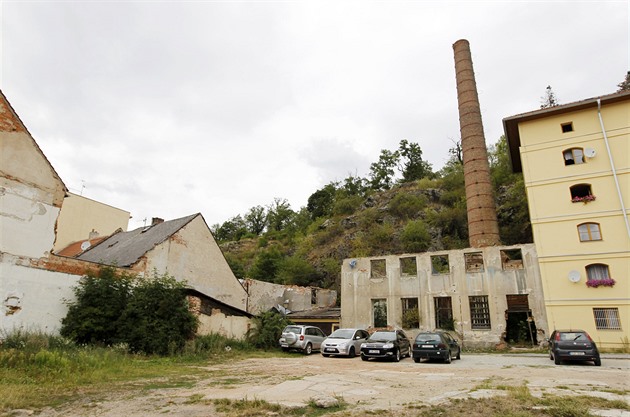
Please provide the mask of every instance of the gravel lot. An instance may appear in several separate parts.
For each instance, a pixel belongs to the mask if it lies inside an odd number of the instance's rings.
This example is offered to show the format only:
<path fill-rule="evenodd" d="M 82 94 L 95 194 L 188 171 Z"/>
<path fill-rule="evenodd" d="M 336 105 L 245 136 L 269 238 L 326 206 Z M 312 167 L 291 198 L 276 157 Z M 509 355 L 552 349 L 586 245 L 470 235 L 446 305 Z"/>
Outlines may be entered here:
<path fill-rule="evenodd" d="M 433 362 L 415 363 L 407 357 L 398 363 L 369 361 L 365 362 L 358 358 L 324 358 L 319 354 L 305 356 L 297 353 L 278 358 L 252 359 L 206 367 L 207 377 L 201 378 L 193 388 L 181 388 L 150 390 L 97 401 L 86 399 L 79 404 L 69 404 L 61 410 L 45 409 L 41 416 L 156 416 L 163 415 L 187 417 L 212 415 L 205 400 L 222 398 L 237 399 L 260 399 L 289 406 L 301 406 L 315 398 L 341 397 L 355 410 L 387 410 L 393 412 L 412 405 L 439 404 L 457 398 L 503 395 L 506 391 L 491 389 L 497 386 L 526 384 L 533 395 L 548 393 L 562 395 L 592 395 L 630 403 L 630 358 L 626 355 L 603 355 L 601 368 L 588 363 L 556 366 L 545 354 L 462 354 L 462 359 L 448 364 Z M 625 411 L 615 416 L 630 416 Z"/>

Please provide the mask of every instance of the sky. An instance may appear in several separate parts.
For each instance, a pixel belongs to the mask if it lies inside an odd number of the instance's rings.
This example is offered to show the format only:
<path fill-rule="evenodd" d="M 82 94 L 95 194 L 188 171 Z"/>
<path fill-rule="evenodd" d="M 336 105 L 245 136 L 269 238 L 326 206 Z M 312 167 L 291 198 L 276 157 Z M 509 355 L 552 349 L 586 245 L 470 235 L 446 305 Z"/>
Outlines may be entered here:
<path fill-rule="evenodd" d="M 308 197 L 328 183 L 352 176 L 368 177 L 370 164 L 377 161 L 382 149 L 396 150 L 403 139 L 420 144 L 424 157 L 437 171 L 449 158 L 448 150 L 460 138 L 454 60 L 452 44 L 466 38 L 470 43 L 487 145 L 493 145 L 503 133 L 502 118 L 538 109 L 549 84 L 561 104 L 615 92 L 629 69 L 629 1 L 620 1 L 202 1 L 0 1 L 0 88 L 70 191 L 130 212 L 129 231 L 157 217 L 169 220 L 200 212 L 209 225 L 219 224 L 256 206 L 268 206 L 277 198 L 286 199 L 295 211 L 307 205 Z"/>

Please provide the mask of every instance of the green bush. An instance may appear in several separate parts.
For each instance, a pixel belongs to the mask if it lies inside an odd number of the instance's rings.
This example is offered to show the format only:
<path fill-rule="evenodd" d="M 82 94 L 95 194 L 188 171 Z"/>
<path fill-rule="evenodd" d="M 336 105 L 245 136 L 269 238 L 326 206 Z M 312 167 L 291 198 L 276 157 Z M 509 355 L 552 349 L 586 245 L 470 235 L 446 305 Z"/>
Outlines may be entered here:
<path fill-rule="evenodd" d="M 419 196 L 403 192 L 396 195 L 390 202 L 388 207 L 391 214 L 401 219 L 409 219 L 416 218 L 419 214 L 427 205 L 427 199 L 423 196 Z"/>
<path fill-rule="evenodd" d="M 427 250 L 431 243 L 431 237 L 423 221 L 410 221 L 404 228 L 401 234 L 401 241 L 405 250 L 408 252 L 423 252 Z"/>
<path fill-rule="evenodd" d="M 253 325 L 248 332 L 247 339 L 251 344 L 258 348 L 268 349 L 271 348 L 278 347 L 278 341 L 284 328 L 292 322 L 282 315 L 276 312 L 271 311 L 262 313 L 252 319 L 252 323 Z"/>

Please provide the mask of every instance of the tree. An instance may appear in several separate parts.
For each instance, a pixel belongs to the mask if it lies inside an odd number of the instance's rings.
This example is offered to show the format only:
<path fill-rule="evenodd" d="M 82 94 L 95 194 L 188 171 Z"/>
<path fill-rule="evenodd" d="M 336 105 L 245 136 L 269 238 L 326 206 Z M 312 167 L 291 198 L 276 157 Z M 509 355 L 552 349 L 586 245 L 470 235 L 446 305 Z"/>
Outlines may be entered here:
<path fill-rule="evenodd" d="M 298 256 L 291 256 L 281 260 L 278 265 L 278 269 L 275 282 L 281 284 L 306 286 L 313 285 L 319 278 L 319 277 L 314 267 L 304 259 Z"/>
<path fill-rule="evenodd" d="M 285 199 L 275 198 L 272 204 L 268 206 L 267 216 L 267 220 L 268 228 L 273 231 L 280 231 L 284 229 L 290 222 L 295 213 L 291 210 L 289 202 Z"/>
<path fill-rule="evenodd" d="M 60 332 L 62 336 L 70 338 L 79 344 L 96 344 L 111 345 L 117 343 L 122 339 L 119 330 L 119 320 L 121 313 L 126 307 L 131 294 L 133 276 L 125 273 L 119 274 L 114 267 L 104 266 L 97 271 L 89 271 L 85 276 L 81 278 L 77 286 L 73 289 L 75 300 L 67 303 L 69 307 L 67 315 L 63 318 Z"/>
<path fill-rule="evenodd" d="M 406 140 L 401 140 L 398 153 L 401 159 L 400 163 L 401 165 L 400 170 L 402 174 L 402 178 L 401 182 L 409 182 L 421 179 L 427 177 L 432 177 L 433 173 L 430 164 L 422 159 L 422 151 L 420 147 L 417 143 L 411 143 Z"/>
<path fill-rule="evenodd" d="M 293 323 L 284 316 L 274 311 L 270 311 L 268 312 L 264 312 L 253 318 L 252 319 L 252 326 L 247 334 L 247 340 L 257 348 L 270 349 L 278 346 L 278 340 L 282 334 L 282 330 L 288 325 Z"/>
<path fill-rule="evenodd" d="M 230 219 L 225 222 L 220 226 L 213 231 L 214 237 L 219 241 L 239 241 L 242 237 L 248 233 L 246 223 L 240 215 L 238 215 Z"/>
<path fill-rule="evenodd" d="M 264 206 L 257 205 L 259 206 L 252 207 L 245 216 L 245 224 L 248 231 L 258 236 L 264 231 L 267 224 L 267 217 Z"/>
<path fill-rule="evenodd" d="M 392 152 L 383 148 L 380 155 L 378 162 L 372 163 L 370 167 L 370 187 L 375 190 L 386 190 L 391 188 L 394 182 L 395 172 L 399 159 L 399 155 L 398 151 Z"/>
<path fill-rule="evenodd" d="M 260 251 L 256 257 L 248 275 L 252 278 L 263 281 L 270 282 L 275 282 L 279 264 L 283 257 L 280 251 L 274 247 L 270 247 L 270 248 Z"/>
<path fill-rule="evenodd" d="M 629 70 L 626 74 L 625 78 L 622 82 L 618 84 L 618 88 L 617 92 L 627 91 L 630 90 L 630 72 Z"/>
<path fill-rule="evenodd" d="M 330 183 L 318 190 L 309 197 L 307 203 L 307 209 L 311 215 L 311 218 L 314 220 L 320 217 L 328 216 L 331 214 L 337 190 L 337 183 Z"/>
<path fill-rule="evenodd" d="M 543 109 L 557 106 L 560 104 L 559 103 L 550 85 L 548 85 L 546 89 L 545 94 L 540 100 L 541 100 L 541 104 L 540 108 Z"/>

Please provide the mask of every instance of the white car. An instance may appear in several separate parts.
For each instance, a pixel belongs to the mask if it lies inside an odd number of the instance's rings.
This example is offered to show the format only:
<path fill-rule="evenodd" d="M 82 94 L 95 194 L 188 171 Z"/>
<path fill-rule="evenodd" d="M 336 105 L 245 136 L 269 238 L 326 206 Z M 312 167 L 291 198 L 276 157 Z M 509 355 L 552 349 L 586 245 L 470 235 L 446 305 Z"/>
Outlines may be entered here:
<path fill-rule="evenodd" d="M 319 327 L 302 325 L 290 325 L 285 327 L 279 340 L 279 344 L 283 351 L 295 350 L 299 350 L 308 355 L 310 355 L 313 350 L 320 350 L 322 343 L 326 336 Z"/>
<path fill-rule="evenodd" d="M 324 357 L 335 356 L 342 356 L 355 357 L 360 351 L 361 344 L 364 343 L 369 336 L 368 332 L 362 329 L 337 329 L 329 336 L 324 340 L 321 346 L 321 352 Z"/>

